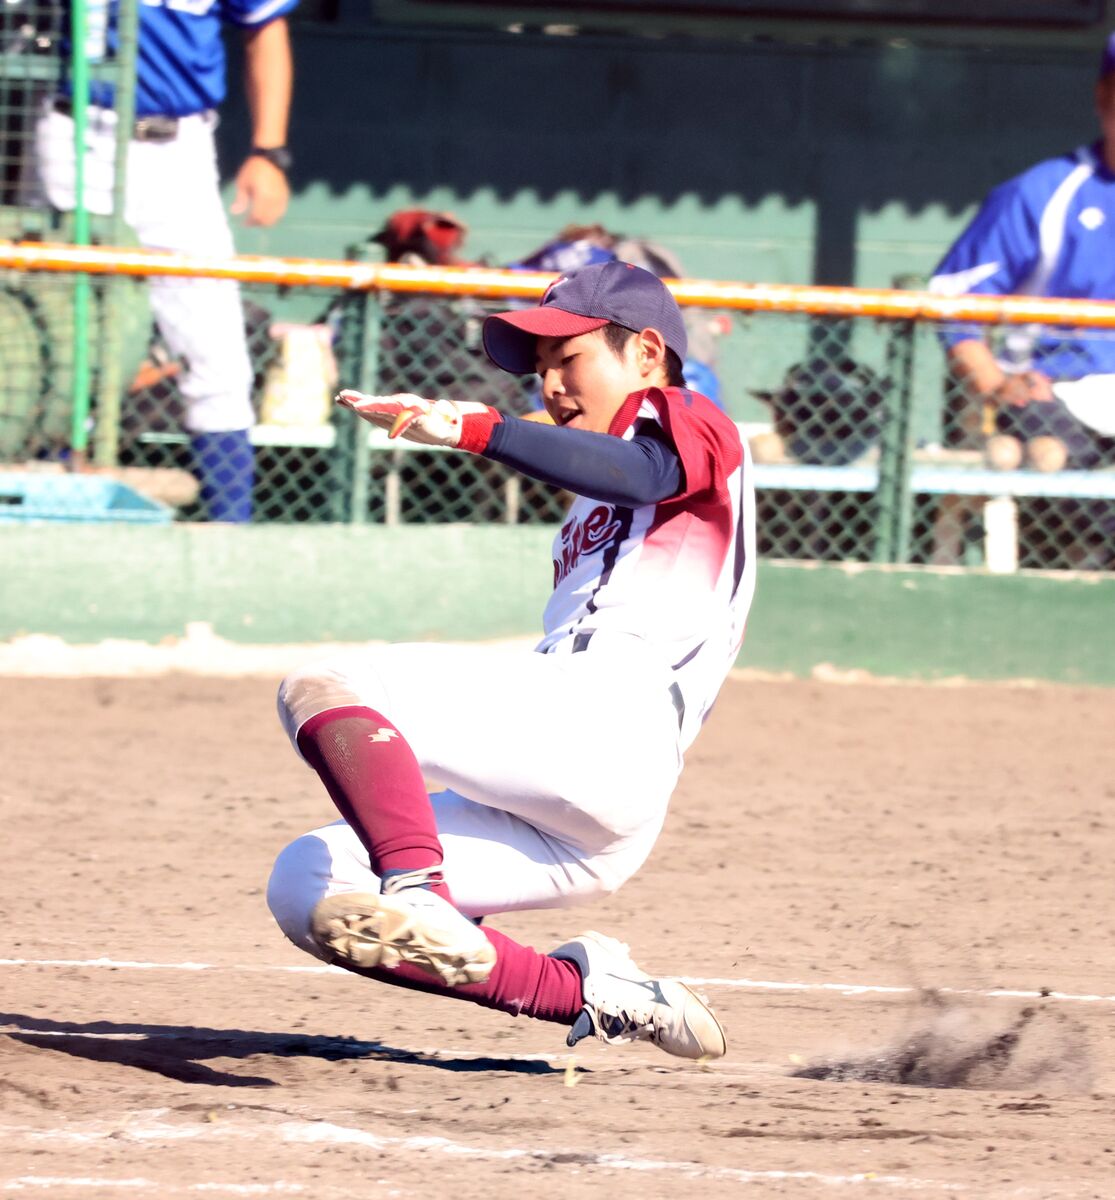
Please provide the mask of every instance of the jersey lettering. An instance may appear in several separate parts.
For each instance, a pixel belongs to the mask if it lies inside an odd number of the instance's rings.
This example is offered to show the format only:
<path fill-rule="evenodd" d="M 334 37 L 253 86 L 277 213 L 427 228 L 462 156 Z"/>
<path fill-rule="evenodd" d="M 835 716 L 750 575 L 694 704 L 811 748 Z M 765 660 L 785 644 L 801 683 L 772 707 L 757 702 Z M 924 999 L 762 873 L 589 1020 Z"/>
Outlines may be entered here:
<path fill-rule="evenodd" d="M 620 522 L 615 518 L 613 506 L 608 505 L 598 505 L 581 521 L 575 517 L 565 523 L 560 532 L 560 557 L 554 560 L 554 583 L 555 587 L 570 574 L 584 556 L 600 551 L 609 545 L 615 538 L 620 528 Z"/>

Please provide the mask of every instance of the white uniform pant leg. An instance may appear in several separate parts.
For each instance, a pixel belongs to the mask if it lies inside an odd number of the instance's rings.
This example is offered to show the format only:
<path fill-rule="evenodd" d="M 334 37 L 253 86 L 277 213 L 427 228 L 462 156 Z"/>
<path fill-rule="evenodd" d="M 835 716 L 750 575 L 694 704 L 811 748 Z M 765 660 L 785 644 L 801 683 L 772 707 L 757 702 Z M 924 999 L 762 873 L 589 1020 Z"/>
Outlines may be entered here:
<path fill-rule="evenodd" d="M 190 432 L 203 433 L 246 429 L 255 422 L 250 400 L 252 375 L 239 288 L 235 281 L 167 278 L 152 278 L 148 291 L 156 323 L 171 352 L 185 360 L 187 368 L 179 383 L 187 405 L 185 423 Z M 201 114 L 180 119 L 178 137 L 167 143 L 130 141 L 124 215 L 144 247 L 211 256 L 227 256 L 234 252 L 233 238 L 221 202 L 213 129 L 216 119 Z M 51 205 L 64 212 L 74 209 L 75 189 L 72 117 L 49 110 L 41 115 L 35 133 L 40 188 Z M 116 118 L 110 110 L 90 109 L 85 166 L 87 208 L 98 216 L 111 213 Z"/>
<path fill-rule="evenodd" d="M 526 909 L 561 907 L 607 890 L 589 863 L 582 862 L 575 851 L 546 836 L 518 818 L 445 791 L 431 797 L 444 855 L 442 869 L 457 906 L 469 917 Z M 278 855 L 267 889 L 268 904 L 283 933 L 298 947 L 321 958 L 321 952 L 310 936 L 310 916 L 315 905 L 325 896 L 348 891 L 378 893 L 380 882 L 370 866 L 367 851 L 349 824 L 340 821 L 297 838 Z"/>
<path fill-rule="evenodd" d="M 645 861 L 659 833 L 680 768 L 677 719 L 663 675 L 588 654 L 556 656 L 490 648 L 430 644 L 383 647 L 309 667 L 284 679 L 279 698 L 280 716 L 293 743 L 302 724 L 317 712 L 352 704 L 370 707 L 392 721 L 411 745 L 425 774 L 451 786 L 452 791 L 433 797 L 448 884 L 462 910 L 475 915 L 525 908 L 560 906 L 616 890 Z M 365 853 L 350 828 L 323 838 L 320 830 L 293 844 L 279 859 L 269 892 L 276 915 L 292 940 L 306 944 L 289 930 L 304 930 L 312 902 L 329 891 L 378 889 Z"/>

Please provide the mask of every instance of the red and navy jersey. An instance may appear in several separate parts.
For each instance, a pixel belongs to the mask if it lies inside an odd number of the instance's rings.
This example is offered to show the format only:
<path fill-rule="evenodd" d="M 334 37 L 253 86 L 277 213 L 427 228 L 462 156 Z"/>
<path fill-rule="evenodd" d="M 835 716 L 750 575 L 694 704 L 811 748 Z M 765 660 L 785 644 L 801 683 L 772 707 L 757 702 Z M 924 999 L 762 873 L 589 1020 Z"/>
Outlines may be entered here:
<path fill-rule="evenodd" d="M 536 649 L 549 653 L 569 653 L 622 639 L 625 649 L 636 647 L 668 668 L 680 699 L 682 749 L 692 742 L 738 654 L 753 593 L 755 576 L 755 504 L 750 457 L 734 423 L 703 395 L 681 388 L 653 388 L 630 395 L 612 423 L 608 433 L 628 440 L 655 425 L 677 453 L 683 476 L 680 492 L 666 500 L 632 509 L 580 497 L 575 499 L 554 542 L 554 589 L 544 614 L 544 637 Z"/>

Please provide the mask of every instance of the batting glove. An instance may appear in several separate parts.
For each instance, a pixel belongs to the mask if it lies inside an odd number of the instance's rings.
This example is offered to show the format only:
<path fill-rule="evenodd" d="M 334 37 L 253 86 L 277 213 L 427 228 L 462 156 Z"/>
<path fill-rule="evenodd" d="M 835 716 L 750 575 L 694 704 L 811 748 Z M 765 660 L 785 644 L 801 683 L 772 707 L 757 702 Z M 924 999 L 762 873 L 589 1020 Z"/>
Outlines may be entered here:
<path fill-rule="evenodd" d="M 419 444 L 456 448 L 479 454 L 487 447 L 493 427 L 503 419 L 497 410 L 479 403 L 437 399 L 432 401 L 410 394 L 399 394 L 388 396 L 371 396 L 352 390 L 343 390 L 335 397 L 338 403 L 351 409 L 371 424 L 388 430 L 391 439 L 401 437 Z"/>

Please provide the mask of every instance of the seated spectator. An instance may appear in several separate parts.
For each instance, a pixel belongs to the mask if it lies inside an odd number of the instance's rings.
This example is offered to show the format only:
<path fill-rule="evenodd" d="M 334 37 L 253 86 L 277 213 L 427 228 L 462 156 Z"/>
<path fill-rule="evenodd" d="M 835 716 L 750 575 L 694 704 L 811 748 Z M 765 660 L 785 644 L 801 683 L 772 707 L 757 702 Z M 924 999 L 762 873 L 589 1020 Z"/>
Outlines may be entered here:
<path fill-rule="evenodd" d="M 1023 294 L 1067 298 L 1115 300 L 1115 254 L 1111 253 L 1115 216 L 1115 37 L 1112 33 L 1103 54 L 1094 95 L 1102 135 L 1096 142 L 1036 165 L 993 190 L 937 268 L 929 286 L 937 294 Z M 1115 463 L 1115 338 L 1037 327 L 1014 329 L 994 350 L 979 328 L 960 326 L 943 331 L 951 371 L 960 391 L 946 439 L 955 446 L 983 441 L 989 465 L 1007 470 L 1026 464 L 1034 470 L 1086 469 Z"/>
<path fill-rule="evenodd" d="M 564 227 L 554 239 L 539 248 L 523 259 L 508 265 L 510 269 L 541 271 L 564 273 L 581 267 L 616 260 L 614 249 L 616 238 L 598 224 L 590 225 L 571 224 Z"/>
<path fill-rule="evenodd" d="M 397 211 L 388 218 L 383 227 L 369 240 L 383 247 L 386 261 L 410 265 L 472 265 L 459 254 L 468 231 L 467 225 L 451 213 L 417 209 Z"/>
<path fill-rule="evenodd" d="M 476 300 L 423 294 L 393 294 L 384 301 L 377 387 L 381 393 L 408 392 L 487 404 L 511 412 L 524 412 L 531 407 L 530 392 L 517 380 L 494 367 L 483 352 L 479 334 L 487 309 Z M 468 226 L 452 213 L 410 208 L 393 213 L 370 241 L 383 247 L 386 261 L 411 265 L 454 266 L 474 265 L 463 253 Z"/>

